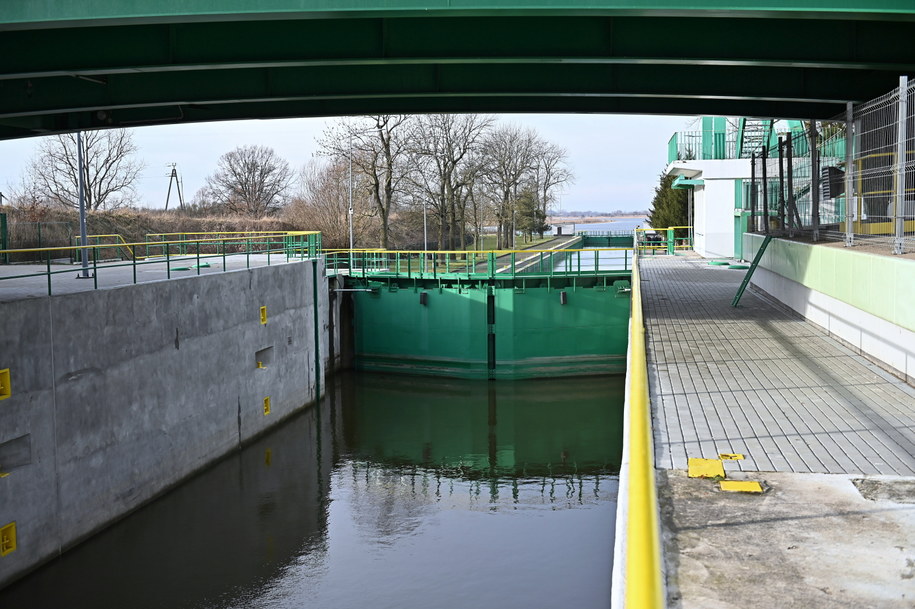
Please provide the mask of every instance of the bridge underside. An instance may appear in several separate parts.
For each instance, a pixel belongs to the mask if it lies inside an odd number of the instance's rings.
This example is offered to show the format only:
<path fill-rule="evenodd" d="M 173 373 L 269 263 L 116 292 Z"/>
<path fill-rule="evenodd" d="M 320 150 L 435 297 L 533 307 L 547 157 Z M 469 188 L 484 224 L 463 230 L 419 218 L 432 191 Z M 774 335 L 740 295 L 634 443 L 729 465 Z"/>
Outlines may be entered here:
<path fill-rule="evenodd" d="M 487 3 L 486 8 L 464 2 L 465 9 L 442 8 L 436 3 L 373 1 L 272 0 L 251 14 L 242 0 L 141 3 L 113 0 L 85 2 L 6 0 L 0 22 L 0 139 L 81 129 L 234 119 L 414 112 L 542 112 L 711 114 L 824 119 L 842 113 L 846 101 L 868 100 L 896 86 L 899 74 L 915 74 L 915 6 L 904 0 L 834 1 L 841 8 L 823 8 L 829 2 L 770 0 L 770 6 L 730 10 L 722 0 L 710 0 L 685 10 L 654 2 L 574 2 L 556 6 L 508 0 Z"/>

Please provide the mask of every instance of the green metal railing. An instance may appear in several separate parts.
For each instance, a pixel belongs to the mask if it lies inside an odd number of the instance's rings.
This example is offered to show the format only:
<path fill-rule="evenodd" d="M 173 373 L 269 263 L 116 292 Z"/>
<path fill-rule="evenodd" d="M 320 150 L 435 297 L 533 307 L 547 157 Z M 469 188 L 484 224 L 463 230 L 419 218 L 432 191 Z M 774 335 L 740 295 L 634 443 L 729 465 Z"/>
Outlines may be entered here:
<path fill-rule="evenodd" d="M 449 276 L 470 279 L 503 278 L 521 275 L 568 276 L 601 275 L 611 271 L 629 271 L 631 248 L 595 248 L 583 249 L 462 251 L 336 250 L 326 251 L 328 274 L 343 273 L 358 277 L 378 276 L 382 277 L 401 277 L 423 279 Z"/>
<path fill-rule="evenodd" d="M 53 294 L 52 276 L 63 274 L 72 274 L 75 266 L 68 264 L 61 269 L 52 269 L 52 261 L 62 258 L 79 259 L 81 250 L 87 250 L 94 290 L 98 288 L 98 274 L 113 269 L 128 267 L 132 269 L 132 283 L 137 284 L 137 269 L 149 265 L 165 265 L 167 279 L 171 279 L 174 272 L 197 270 L 196 274 L 201 274 L 201 269 L 210 268 L 210 260 L 222 260 L 222 271 L 228 271 L 228 258 L 245 257 L 245 268 L 251 268 L 251 257 L 257 255 L 266 256 L 266 265 L 281 257 L 285 263 L 293 259 L 314 259 L 322 254 L 320 233 L 316 231 L 293 231 L 267 234 L 259 233 L 252 234 L 236 233 L 234 238 L 208 238 L 153 241 L 117 244 L 131 252 L 131 258 L 126 262 L 102 262 L 100 251 L 114 247 L 111 243 L 103 243 L 60 247 L 0 250 L 0 256 L 12 254 L 28 254 L 30 259 L 40 259 L 43 270 L 35 270 L 33 265 L 22 265 L 25 272 L 12 275 L 0 276 L 0 281 L 40 277 L 46 277 L 48 296 Z M 158 254 L 150 256 L 140 256 L 136 253 L 143 247 L 152 248 Z"/>

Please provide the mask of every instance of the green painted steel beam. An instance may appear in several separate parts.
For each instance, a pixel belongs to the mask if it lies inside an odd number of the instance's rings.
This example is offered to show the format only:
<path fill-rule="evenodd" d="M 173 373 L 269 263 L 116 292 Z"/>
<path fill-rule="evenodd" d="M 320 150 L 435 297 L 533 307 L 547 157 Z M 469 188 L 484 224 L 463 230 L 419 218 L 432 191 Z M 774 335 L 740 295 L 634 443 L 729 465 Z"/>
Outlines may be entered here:
<path fill-rule="evenodd" d="M 279 0 L 260 2 L 253 14 L 245 1 L 138 2 L 107 0 L 85 3 L 53 1 L 38 3 L 7 0 L 0 23 L 0 139 L 78 129 L 231 119 L 411 112 L 568 112 L 698 114 L 826 118 L 842 113 L 846 101 L 863 102 L 896 86 L 899 74 L 915 74 L 915 45 L 887 43 L 915 39 L 915 9 L 910 1 L 772 2 L 744 9 L 730 9 L 715 0 L 684 9 L 671 3 L 544 2 L 446 3 Z M 779 34 L 780 45 L 767 43 L 773 31 Z"/>
<path fill-rule="evenodd" d="M 261 0 L 255 4 L 247 0 L 171 0 L 167 1 L 99 0 L 90 3 L 67 0 L 5 0 L 0 23 L 8 25 L 58 24 L 72 22 L 214 19 L 235 20 L 242 18 L 319 18 L 369 15 L 408 16 L 436 14 L 461 15 L 486 15 L 502 12 L 524 15 L 540 13 L 557 14 L 660 14 L 682 16 L 708 12 L 718 16 L 737 16 L 768 17 L 787 14 L 806 18 L 841 17 L 853 19 L 915 16 L 915 8 L 909 0 L 757 0 L 739 5 L 730 0 L 695 0 L 687 5 L 675 0 L 628 0 L 622 1 L 588 0 Z"/>
<path fill-rule="evenodd" d="M 510 71 L 498 66 L 398 66 L 351 67 L 346 69 L 302 68 L 215 71 L 202 78 L 198 72 L 188 71 L 140 75 L 122 74 L 109 76 L 102 82 L 65 77 L 0 81 L 0 94 L 3 100 L 0 118 L 24 115 L 151 106 L 231 103 L 235 102 L 331 100 L 386 97 L 513 96 L 573 97 L 578 96 L 685 98 L 786 101 L 841 104 L 881 83 L 882 73 L 867 72 L 849 84 L 850 75 L 840 70 L 800 71 L 792 76 L 770 68 L 702 67 L 691 66 L 672 71 L 660 66 L 514 65 Z"/>
<path fill-rule="evenodd" d="M 904 40 L 914 26 L 906 22 L 866 22 L 738 19 L 602 18 L 491 18 L 485 19 L 315 20 L 126 26 L 4 32 L 0 38 L 0 52 L 4 58 L 0 78 L 11 78 L 217 69 L 405 64 L 507 64 L 522 63 L 734 66 L 905 71 L 915 69 L 915 47 L 901 45 L 891 53 L 886 50 L 886 40 Z M 779 46 L 758 42 L 775 30 L 788 42 Z M 703 32 L 684 45 L 684 30 Z"/>

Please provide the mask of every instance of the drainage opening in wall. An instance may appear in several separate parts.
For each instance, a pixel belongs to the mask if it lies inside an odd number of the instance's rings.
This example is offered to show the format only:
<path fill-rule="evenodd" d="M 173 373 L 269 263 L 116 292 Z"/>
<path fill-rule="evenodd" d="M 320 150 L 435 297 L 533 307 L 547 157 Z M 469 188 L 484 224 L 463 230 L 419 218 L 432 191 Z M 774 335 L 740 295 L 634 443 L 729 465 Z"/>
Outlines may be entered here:
<path fill-rule="evenodd" d="M 270 346 L 255 352 L 255 358 L 256 368 L 261 369 L 267 368 L 273 362 L 273 352 L 274 348 Z"/>

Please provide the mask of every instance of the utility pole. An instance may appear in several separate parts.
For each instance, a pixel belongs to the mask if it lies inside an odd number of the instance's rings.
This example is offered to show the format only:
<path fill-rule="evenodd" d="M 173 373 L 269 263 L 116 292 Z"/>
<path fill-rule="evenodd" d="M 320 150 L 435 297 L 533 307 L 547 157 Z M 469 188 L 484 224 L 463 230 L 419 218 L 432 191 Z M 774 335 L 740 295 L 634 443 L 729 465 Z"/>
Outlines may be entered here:
<path fill-rule="evenodd" d="M 175 183 L 179 198 L 179 203 L 182 210 L 184 209 L 184 204 L 182 183 L 177 172 L 176 163 L 170 163 L 165 165 L 171 168 L 169 176 L 169 183 L 165 207 L 167 211 L 170 198 L 170 196 L 173 180 Z"/>

